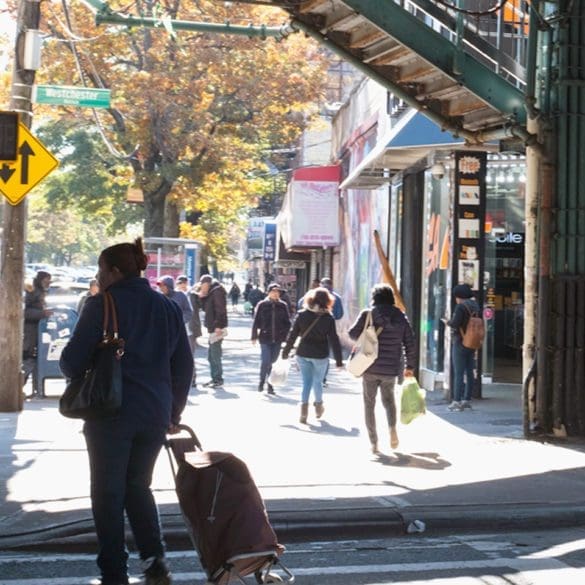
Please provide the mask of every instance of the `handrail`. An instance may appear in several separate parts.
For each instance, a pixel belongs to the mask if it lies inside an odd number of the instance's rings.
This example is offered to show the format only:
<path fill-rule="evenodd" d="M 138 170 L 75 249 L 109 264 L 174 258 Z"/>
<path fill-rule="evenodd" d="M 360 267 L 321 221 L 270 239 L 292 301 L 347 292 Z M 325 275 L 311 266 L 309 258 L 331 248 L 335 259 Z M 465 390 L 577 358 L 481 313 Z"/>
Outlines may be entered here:
<path fill-rule="evenodd" d="M 503 9 L 494 14 L 475 17 L 462 13 L 457 13 L 443 4 L 436 3 L 431 0 L 392 0 L 397 4 L 438 32 L 444 35 L 455 44 L 457 40 L 457 23 L 460 16 L 463 20 L 464 33 L 462 41 L 466 52 L 475 57 L 482 63 L 498 73 L 519 89 L 524 89 L 526 82 L 526 68 L 528 36 L 529 14 L 519 9 L 522 0 L 512 0 L 509 8 L 513 15 L 518 15 L 518 20 L 509 20 L 509 13 Z"/>

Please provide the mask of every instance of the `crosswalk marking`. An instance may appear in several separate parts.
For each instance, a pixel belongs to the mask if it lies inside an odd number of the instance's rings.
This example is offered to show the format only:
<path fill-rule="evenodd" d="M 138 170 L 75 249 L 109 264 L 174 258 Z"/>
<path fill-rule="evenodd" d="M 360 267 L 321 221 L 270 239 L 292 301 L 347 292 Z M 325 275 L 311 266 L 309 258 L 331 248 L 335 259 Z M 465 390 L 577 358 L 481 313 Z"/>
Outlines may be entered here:
<path fill-rule="evenodd" d="M 291 569 L 295 576 L 316 576 L 337 575 L 341 576 L 374 574 L 419 573 L 425 572 L 434 573 L 442 571 L 457 570 L 510 569 L 515 573 L 521 571 L 531 573 L 537 581 L 529 580 L 530 583 L 550 583 L 551 576 L 549 572 L 563 570 L 563 585 L 571 584 L 583 581 L 583 573 L 581 569 L 573 569 L 558 560 L 549 558 L 500 558 L 468 561 L 453 561 L 359 565 L 306 567 Z M 93 576 L 79 577 L 71 577 L 0 580 L 0 585 L 78 585 L 90 582 Z M 206 577 L 205 573 L 200 571 L 192 572 L 173 572 L 173 583 L 182 583 L 204 581 Z M 426 584 L 434 581 L 426 579 Z M 451 577 L 448 582 L 453 582 Z"/>

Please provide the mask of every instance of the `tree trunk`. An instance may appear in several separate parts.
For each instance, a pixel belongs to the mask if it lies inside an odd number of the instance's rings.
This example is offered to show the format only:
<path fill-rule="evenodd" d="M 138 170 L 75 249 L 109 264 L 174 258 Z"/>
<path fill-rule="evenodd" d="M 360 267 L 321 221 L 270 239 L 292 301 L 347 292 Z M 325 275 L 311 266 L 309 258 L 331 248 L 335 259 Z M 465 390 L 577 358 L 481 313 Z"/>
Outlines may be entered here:
<path fill-rule="evenodd" d="M 148 190 L 143 187 L 144 201 L 144 211 L 145 215 L 144 222 L 144 237 L 161 237 L 164 235 L 166 198 L 172 188 L 172 183 L 162 178 L 158 187 L 154 190 Z"/>
<path fill-rule="evenodd" d="M 179 233 L 180 211 L 179 207 L 175 201 L 167 201 L 166 205 L 164 221 L 164 236 L 174 238 L 179 237 Z"/>

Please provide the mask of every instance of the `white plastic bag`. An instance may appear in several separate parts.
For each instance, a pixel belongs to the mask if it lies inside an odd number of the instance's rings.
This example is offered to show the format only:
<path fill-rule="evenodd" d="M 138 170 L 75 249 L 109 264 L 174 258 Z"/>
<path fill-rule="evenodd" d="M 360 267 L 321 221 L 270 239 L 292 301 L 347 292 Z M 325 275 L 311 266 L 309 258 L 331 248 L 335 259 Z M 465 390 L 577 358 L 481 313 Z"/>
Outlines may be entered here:
<path fill-rule="evenodd" d="M 290 360 L 279 357 L 273 364 L 272 367 L 271 372 L 268 378 L 268 383 L 275 387 L 282 387 L 286 384 L 290 367 Z"/>

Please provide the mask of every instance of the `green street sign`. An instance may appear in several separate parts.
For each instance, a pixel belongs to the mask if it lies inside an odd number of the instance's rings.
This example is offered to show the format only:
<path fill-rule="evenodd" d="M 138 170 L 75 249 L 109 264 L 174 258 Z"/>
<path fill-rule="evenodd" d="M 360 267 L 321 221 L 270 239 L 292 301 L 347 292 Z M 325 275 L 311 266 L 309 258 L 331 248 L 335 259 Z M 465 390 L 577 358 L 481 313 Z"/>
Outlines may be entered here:
<path fill-rule="evenodd" d="M 65 105 L 82 107 L 101 108 L 109 108 L 111 92 L 109 89 L 90 88 L 70 86 L 36 85 L 33 88 L 33 94 L 32 98 L 35 103 L 54 105 Z"/>

